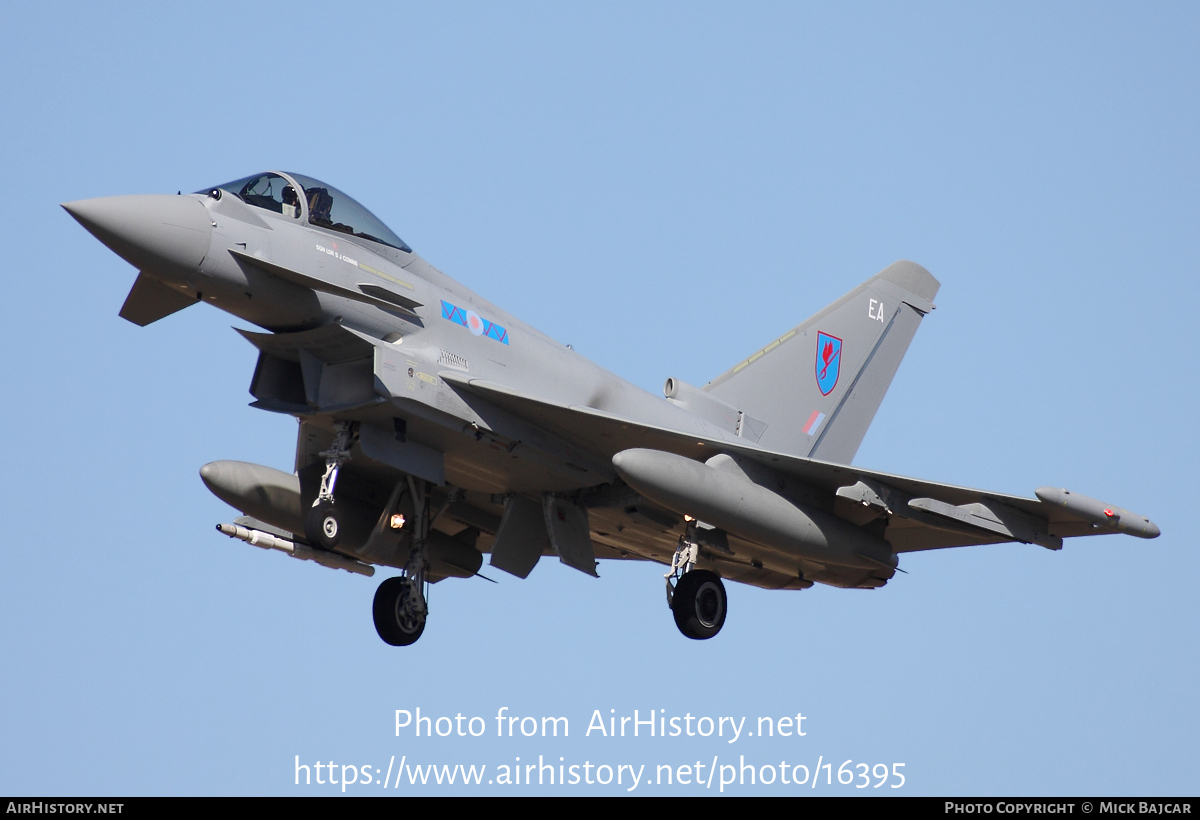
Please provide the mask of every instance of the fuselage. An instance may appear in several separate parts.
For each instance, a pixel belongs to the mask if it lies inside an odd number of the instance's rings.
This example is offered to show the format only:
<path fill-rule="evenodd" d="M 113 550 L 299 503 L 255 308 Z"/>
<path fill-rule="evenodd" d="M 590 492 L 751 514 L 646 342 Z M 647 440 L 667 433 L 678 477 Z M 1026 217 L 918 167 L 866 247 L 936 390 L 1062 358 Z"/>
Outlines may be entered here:
<path fill-rule="evenodd" d="M 384 227 L 354 233 L 354 228 L 316 216 L 315 184 L 362 209 L 338 191 L 306 177 L 274 172 L 194 195 L 116 197 L 72 203 L 67 208 L 106 244 L 141 270 L 174 289 L 275 333 L 290 333 L 336 324 L 359 332 L 391 347 L 378 355 L 389 356 L 422 388 L 441 371 L 453 371 L 563 405 L 585 407 L 708 439 L 738 441 L 735 435 L 609 372 L 513 316 L 436 269 Z M 444 390 L 424 403 L 457 419 L 529 445 L 531 437 L 521 429 L 497 429 L 496 418 L 484 419 Z M 612 477 L 611 465 L 601 456 L 575 482 L 558 478 L 551 490 L 582 486 Z M 392 295 L 420 304 L 413 311 L 393 310 L 339 294 L 343 292 Z M 495 474 L 496 463 L 480 490 L 521 490 L 523 467 L 514 463 L 511 482 Z M 302 193 L 285 204 L 256 178 Z M 367 236 L 385 232 L 389 241 L 375 241 Z M 300 274 L 292 280 L 276 274 L 285 271 Z M 447 450 L 445 440 L 430 443 Z M 318 286 L 306 288 L 304 276 Z"/>
<path fill-rule="evenodd" d="M 494 566 L 523 578 L 551 548 L 565 565 L 594 576 L 596 558 L 643 558 L 672 565 L 676 623 L 689 638 L 712 637 L 724 621 L 722 577 L 766 588 L 802 589 L 814 583 L 876 589 L 893 577 L 900 552 L 1020 540 L 1058 550 L 1064 537 L 1122 531 L 1152 539 L 1160 532 L 1148 519 L 1065 490 L 1041 488 L 1036 501 L 851 468 L 851 461 L 940 283 L 914 262 L 896 262 L 699 389 L 668 378 L 663 397 L 652 395 L 587 360 L 435 269 L 365 208 L 333 187 L 302 175 L 267 172 L 190 195 L 108 197 L 63 205 L 82 225 L 140 271 L 120 315 L 143 326 L 203 300 L 268 332 L 238 331 L 260 351 L 250 390 L 258 407 L 300 419 L 294 472 L 238 462 L 212 462 L 200 471 L 210 490 L 250 517 L 222 532 L 366 575 L 372 563 L 405 568 L 405 581 L 385 580 L 375 599 L 376 628 L 388 643 L 412 643 L 423 629 L 420 578 L 471 577 L 489 551 Z"/>

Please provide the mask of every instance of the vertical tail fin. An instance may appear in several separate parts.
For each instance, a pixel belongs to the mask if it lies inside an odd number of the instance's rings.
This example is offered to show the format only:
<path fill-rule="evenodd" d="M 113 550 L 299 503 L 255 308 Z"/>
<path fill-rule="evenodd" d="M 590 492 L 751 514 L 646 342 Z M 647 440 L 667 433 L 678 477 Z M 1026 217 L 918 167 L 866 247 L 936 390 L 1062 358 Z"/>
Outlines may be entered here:
<path fill-rule="evenodd" d="M 704 390 L 767 424 L 757 444 L 768 449 L 845 464 L 850 464 L 923 317 L 931 309 L 940 284 L 924 267 L 900 260 L 705 386 Z"/>

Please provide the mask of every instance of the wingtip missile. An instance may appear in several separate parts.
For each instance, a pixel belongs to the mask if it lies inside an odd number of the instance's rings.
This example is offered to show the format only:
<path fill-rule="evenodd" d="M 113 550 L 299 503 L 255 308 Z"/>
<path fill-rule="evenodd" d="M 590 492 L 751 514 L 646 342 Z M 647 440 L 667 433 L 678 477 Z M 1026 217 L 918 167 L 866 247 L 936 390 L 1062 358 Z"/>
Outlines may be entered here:
<path fill-rule="evenodd" d="M 1160 529 L 1147 518 L 1118 507 L 1106 503 L 1062 488 L 1042 487 L 1035 490 L 1035 495 L 1044 503 L 1061 508 L 1100 527 L 1144 538 L 1157 538 L 1161 533 Z"/>

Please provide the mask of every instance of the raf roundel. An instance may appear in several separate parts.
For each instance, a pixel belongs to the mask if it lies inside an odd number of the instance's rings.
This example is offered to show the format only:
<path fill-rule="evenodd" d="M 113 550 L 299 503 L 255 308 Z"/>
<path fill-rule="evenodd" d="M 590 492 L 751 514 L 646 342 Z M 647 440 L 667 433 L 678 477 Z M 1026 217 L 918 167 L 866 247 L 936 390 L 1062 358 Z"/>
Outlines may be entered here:
<path fill-rule="evenodd" d="M 465 322 L 466 326 L 473 335 L 478 336 L 482 335 L 485 329 L 483 321 L 478 314 L 471 310 L 466 310 Z"/>
<path fill-rule="evenodd" d="M 475 336 L 485 336 L 506 345 L 509 344 L 507 329 L 480 316 L 472 310 L 462 308 L 442 300 L 442 318 L 452 321 L 465 327 Z"/>

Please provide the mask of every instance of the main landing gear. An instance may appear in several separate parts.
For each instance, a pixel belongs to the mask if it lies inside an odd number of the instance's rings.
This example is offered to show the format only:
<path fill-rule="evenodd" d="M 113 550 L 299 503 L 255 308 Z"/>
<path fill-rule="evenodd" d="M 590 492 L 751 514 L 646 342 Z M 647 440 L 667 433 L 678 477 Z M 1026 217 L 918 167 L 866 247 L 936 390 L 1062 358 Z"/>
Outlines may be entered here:
<path fill-rule="evenodd" d="M 727 597 L 721 578 L 712 571 L 694 569 L 698 556 L 699 544 L 682 537 L 671 562 L 671 570 L 665 575 L 668 605 L 672 610 L 677 627 L 687 637 L 698 640 L 705 640 L 713 637 L 722 629 L 727 611 Z"/>
<path fill-rule="evenodd" d="M 428 536 L 432 522 L 436 515 L 431 517 L 428 483 L 411 477 L 406 480 L 413 499 L 414 516 L 411 551 L 402 575 L 384 580 L 375 593 L 373 604 L 373 618 L 376 631 L 384 642 L 392 646 L 407 646 L 416 642 L 423 632 L 428 612 L 425 590 L 427 586 L 428 560 Z"/>
<path fill-rule="evenodd" d="M 406 646 L 415 643 L 423 632 L 428 611 L 425 594 L 428 566 L 427 542 L 430 525 L 428 484 L 408 476 L 408 490 L 413 496 L 415 515 L 410 555 L 401 576 L 387 579 L 378 587 L 373 603 L 373 619 L 378 634 L 390 646 Z M 357 437 L 357 425 L 352 422 L 336 422 L 335 437 L 329 449 L 321 453 L 326 463 L 317 498 L 305 516 L 305 535 L 310 544 L 332 552 L 340 542 L 342 531 L 341 513 L 335 502 L 334 493 L 340 468 L 350 460 L 351 450 Z M 398 498 L 388 503 L 392 510 Z"/>
<path fill-rule="evenodd" d="M 373 617 L 376 630 L 382 640 L 392 646 L 407 646 L 416 642 L 423 632 L 426 620 L 426 604 L 418 587 L 415 593 L 420 604 L 413 600 L 414 586 L 407 576 L 387 578 L 378 588 L 373 600 Z"/>

